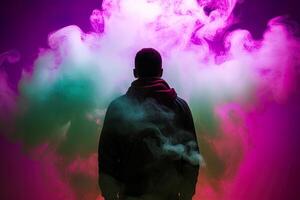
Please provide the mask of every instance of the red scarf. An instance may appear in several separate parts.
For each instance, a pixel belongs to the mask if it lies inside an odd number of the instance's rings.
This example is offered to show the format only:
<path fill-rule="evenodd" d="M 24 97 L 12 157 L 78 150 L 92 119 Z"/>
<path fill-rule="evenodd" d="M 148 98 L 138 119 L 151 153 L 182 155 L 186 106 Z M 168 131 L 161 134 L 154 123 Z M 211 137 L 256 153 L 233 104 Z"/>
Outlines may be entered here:
<path fill-rule="evenodd" d="M 139 97 L 146 98 L 148 97 L 153 98 L 160 102 L 167 103 L 173 101 L 177 96 L 177 95 L 174 89 L 169 87 L 169 85 L 163 79 L 157 78 L 141 78 L 132 82 L 131 87 L 127 90 L 127 95 L 135 97 Z"/>

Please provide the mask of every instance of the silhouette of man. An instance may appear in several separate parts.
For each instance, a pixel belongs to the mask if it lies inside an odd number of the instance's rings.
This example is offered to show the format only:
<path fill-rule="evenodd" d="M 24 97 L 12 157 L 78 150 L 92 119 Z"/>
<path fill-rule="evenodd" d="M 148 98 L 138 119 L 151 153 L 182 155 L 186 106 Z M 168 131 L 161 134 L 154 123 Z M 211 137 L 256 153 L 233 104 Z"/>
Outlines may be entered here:
<path fill-rule="evenodd" d="M 195 187 L 198 175 L 200 157 L 192 115 L 186 102 L 177 96 L 176 92 L 161 78 L 163 73 L 161 55 L 155 49 L 149 48 L 144 48 L 137 53 L 135 59 L 135 64 L 134 75 L 137 79 L 132 83 L 126 94 L 113 101 L 108 107 L 100 138 L 99 147 L 99 157 L 98 161 L 99 169 L 99 185 L 105 200 L 120 199 L 124 200 L 137 199 L 162 200 L 191 199 L 195 192 Z"/>

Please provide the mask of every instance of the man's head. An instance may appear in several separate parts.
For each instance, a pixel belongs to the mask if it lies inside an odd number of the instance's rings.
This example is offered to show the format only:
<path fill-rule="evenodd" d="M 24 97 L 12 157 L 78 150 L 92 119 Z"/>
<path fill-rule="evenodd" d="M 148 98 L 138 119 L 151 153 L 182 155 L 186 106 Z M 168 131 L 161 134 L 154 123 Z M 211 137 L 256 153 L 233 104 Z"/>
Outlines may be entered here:
<path fill-rule="evenodd" d="M 161 56 L 159 52 L 152 48 L 144 48 L 137 52 L 137 53 L 135 57 L 135 63 L 134 76 L 137 78 L 142 78 L 157 77 L 161 77 L 163 72 L 162 67 L 162 60 Z"/>

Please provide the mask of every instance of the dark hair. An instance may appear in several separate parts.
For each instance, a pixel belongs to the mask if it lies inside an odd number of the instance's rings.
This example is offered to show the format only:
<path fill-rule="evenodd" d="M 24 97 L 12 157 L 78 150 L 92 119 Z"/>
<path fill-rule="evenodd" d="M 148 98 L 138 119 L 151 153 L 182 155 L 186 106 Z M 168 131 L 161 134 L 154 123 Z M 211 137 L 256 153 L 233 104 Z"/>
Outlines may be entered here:
<path fill-rule="evenodd" d="M 152 48 L 144 48 L 137 52 L 137 53 L 135 57 L 135 68 L 139 77 L 152 77 L 159 76 L 161 75 L 162 63 L 162 59 L 160 53 L 156 50 Z"/>

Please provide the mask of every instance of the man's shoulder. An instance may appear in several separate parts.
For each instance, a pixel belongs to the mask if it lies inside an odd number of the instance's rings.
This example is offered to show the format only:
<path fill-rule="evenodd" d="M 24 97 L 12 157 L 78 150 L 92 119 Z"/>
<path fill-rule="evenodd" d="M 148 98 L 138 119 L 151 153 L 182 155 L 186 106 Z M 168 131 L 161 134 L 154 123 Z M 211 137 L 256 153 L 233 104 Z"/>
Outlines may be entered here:
<path fill-rule="evenodd" d="M 189 108 L 188 103 L 182 98 L 178 96 L 177 96 L 175 100 L 176 103 L 180 104 L 180 106 L 182 106 L 184 108 Z"/>
<path fill-rule="evenodd" d="M 187 102 L 182 98 L 178 96 L 177 96 L 175 100 L 183 104 L 186 104 L 187 106 Z"/>
<path fill-rule="evenodd" d="M 109 110 L 113 110 L 117 109 L 117 110 L 126 108 L 127 107 L 128 109 L 128 106 L 136 104 L 134 102 L 135 99 L 128 96 L 128 95 L 125 94 L 118 97 L 111 101 L 111 102 L 108 107 Z M 178 96 L 174 99 L 175 108 L 176 107 L 178 107 L 185 111 L 190 111 L 188 103 L 182 98 Z"/>
<path fill-rule="evenodd" d="M 121 107 L 126 107 L 126 104 L 128 104 L 130 100 L 126 94 L 124 95 L 122 95 L 118 97 L 111 101 L 108 107 L 109 110 L 118 109 Z"/>
<path fill-rule="evenodd" d="M 128 98 L 125 93 L 124 95 L 122 95 L 116 98 L 111 101 L 110 105 L 115 105 L 121 102 L 123 102 L 127 100 Z"/>
<path fill-rule="evenodd" d="M 176 106 L 180 113 L 182 113 L 184 115 L 190 115 L 191 113 L 190 107 L 189 106 L 187 102 L 185 102 L 187 101 L 177 96 L 175 100 L 175 108 Z"/>

